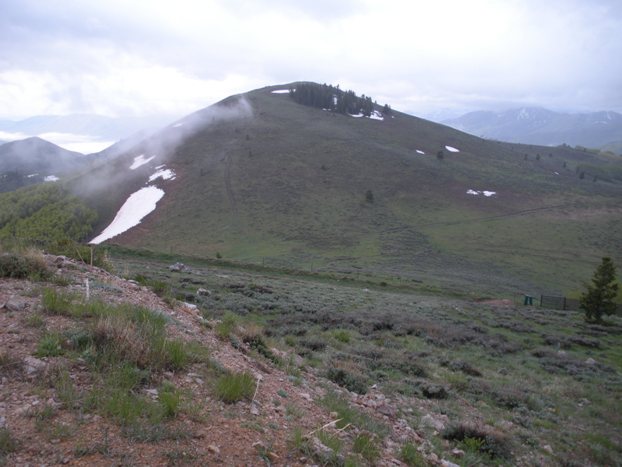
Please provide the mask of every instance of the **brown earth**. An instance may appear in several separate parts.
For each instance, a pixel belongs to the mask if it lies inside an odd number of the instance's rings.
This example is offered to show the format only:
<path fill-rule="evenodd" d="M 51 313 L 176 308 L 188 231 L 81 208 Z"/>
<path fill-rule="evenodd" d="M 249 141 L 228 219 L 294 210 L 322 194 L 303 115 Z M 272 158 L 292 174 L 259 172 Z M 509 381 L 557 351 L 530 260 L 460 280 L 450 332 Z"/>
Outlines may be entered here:
<path fill-rule="evenodd" d="M 316 374 L 312 368 L 305 368 L 300 379 L 290 377 L 286 368 L 280 368 L 252 351 L 243 343 L 238 350 L 219 338 L 194 307 L 175 301 L 172 307 L 147 288 L 95 268 L 61 257 L 45 256 L 50 267 L 69 284 L 33 282 L 26 280 L 0 279 L 0 355 L 10 356 L 13 366 L 0 367 L 3 371 L 0 375 L 0 427 L 9 431 L 16 440 L 17 449 L 5 456 L 7 465 L 255 465 L 315 465 L 313 453 L 302 452 L 292 444 L 294 429 L 300 429 L 317 448 L 316 430 L 328 424 L 325 429 L 338 437 L 351 440 L 360 430 L 354 426 L 339 430 L 334 425 L 336 414 L 330 413 L 317 402 L 328 389 L 350 399 L 352 406 L 386 424 L 391 432 L 382 441 L 380 458 L 373 465 L 405 465 L 398 459 L 400 447 L 407 442 L 413 443 L 432 465 L 450 465 L 433 454 L 423 432 L 417 432 L 398 416 L 400 411 L 425 410 L 429 401 L 410 398 L 390 399 L 374 389 L 363 396 L 348 392 Z M 170 336 L 199 342 L 209 349 L 212 360 L 229 370 L 251 372 L 258 382 L 254 404 L 248 401 L 226 404 L 214 398 L 209 375 L 200 363 L 178 373 L 166 372 L 161 376 L 189 396 L 191 406 L 165 424 L 166 433 L 174 434 L 156 442 L 131 441 L 115 422 L 99 414 L 66 408 L 48 380 L 59 368 L 66 368 L 78 393 L 87 392 L 93 383 L 87 366 L 80 358 L 72 360 L 62 357 L 34 357 L 38 342 L 46 331 L 62 331 L 75 327 L 75 319 L 42 313 L 41 290 L 48 286 L 86 298 L 87 280 L 91 298 L 116 303 L 128 303 L 163 312 L 173 319 L 166 327 Z M 296 357 L 273 349 L 285 361 L 296 362 Z M 38 416 L 46 406 L 54 412 L 50 418 Z M 146 396 L 157 399 L 157 391 L 143 387 Z M 443 421 L 430 418 L 430 422 L 443 426 Z M 38 315 L 43 321 L 36 325 Z"/>

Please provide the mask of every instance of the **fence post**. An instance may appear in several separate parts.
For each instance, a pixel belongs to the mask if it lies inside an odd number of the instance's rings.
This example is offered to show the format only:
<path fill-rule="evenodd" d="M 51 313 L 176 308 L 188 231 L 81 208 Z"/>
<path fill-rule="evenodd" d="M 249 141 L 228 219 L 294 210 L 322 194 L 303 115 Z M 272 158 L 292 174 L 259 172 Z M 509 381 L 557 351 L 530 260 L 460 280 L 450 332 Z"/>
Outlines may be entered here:
<path fill-rule="evenodd" d="M 544 306 L 543 305 L 543 296 L 541 293 L 540 302 L 540 307 Z"/>

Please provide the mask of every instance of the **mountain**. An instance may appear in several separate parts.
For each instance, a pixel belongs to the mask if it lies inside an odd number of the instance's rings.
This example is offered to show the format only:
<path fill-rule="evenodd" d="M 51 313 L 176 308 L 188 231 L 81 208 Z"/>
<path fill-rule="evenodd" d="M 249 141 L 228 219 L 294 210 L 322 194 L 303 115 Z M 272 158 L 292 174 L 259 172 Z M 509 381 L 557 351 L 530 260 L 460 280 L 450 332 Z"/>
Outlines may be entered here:
<path fill-rule="evenodd" d="M 114 141 L 127 137 L 146 128 L 162 126 L 168 122 L 167 118 L 162 116 L 144 117 L 124 117 L 120 118 L 91 114 L 71 114 L 69 115 L 48 115 L 31 117 L 20 121 L 0 120 L 0 131 L 29 134 L 54 133 L 64 133 L 88 135 L 104 139 L 110 139 Z"/>
<path fill-rule="evenodd" d="M 553 291 L 577 287 L 605 253 L 622 263 L 619 239 L 622 235 L 622 173 L 619 158 L 563 147 L 550 148 L 489 141 L 394 110 L 386 114 L 376 104 L 370 117 L 356 117 L 296 103 L 288 94 L 298 83 L 263 88 L 229 98 L 174 123 L 91 172 L 68 182 L 68 187 L 101 213 L 96 239 L 136 248 L 201 257 L 221 257 L 232 260 L 316 271 L 335 271 L 356 276 L 368 274 L 422 281 L 431 287 L 447 284 L 472 290 Z M 117 225 L 105 230 L 118 213 Z M 127 216 L 143 220 L 137 226 Z"/>
<path fill-rule="evenodd" d="M 614 112 L 599 112 L 579 114 L 560 113 L 541 108 L 520 108 L 501 112 L 479 111 L 468 113 L 458 118 L 446 120 L 443 123 L 459 130 L 485 138 L 511 142 L 552 146 L 563 144 L 593 148 L 621 149 L 622 145 L 622 115 Z"/>
<path fill-rule="evenodd" d="M 76 171 L 87 166 L 89 159 L 79 153 L 66 150 L 49 142 L 37 137 L 32 137 L 26 139 L 7 143 L 0 145 L 0 192 L 11 191 L 23 186 L 46 181 L 55 181 L 61 176 L 71 172 Z"/>
<path fill-rule="evenodd" d="M 20 121 L 0 120 L 0 134 L 6 139 L 20 139 L 30 136 L 40 136 L 68 149 L 77 151 L 85 154 L 96 153 L 120 140 L 128 138 L 139 132 L 151 132 L 165 125 L 172 118 L 164 116 L 130 117 L 112 117 L 89 114 L 72 114 L 63 116 L 53 115 L 35 116 Z"/>

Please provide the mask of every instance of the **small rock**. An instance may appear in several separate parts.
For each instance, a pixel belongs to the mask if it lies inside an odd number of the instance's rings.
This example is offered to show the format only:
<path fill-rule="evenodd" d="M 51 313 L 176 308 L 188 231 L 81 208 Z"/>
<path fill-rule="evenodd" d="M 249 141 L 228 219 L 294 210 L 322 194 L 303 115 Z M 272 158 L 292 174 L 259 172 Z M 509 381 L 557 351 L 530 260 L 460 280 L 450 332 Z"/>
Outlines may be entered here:
<path fill-rule="evenodd" d="M 462 450 L 457 448 L 454 448 L 451 452 L 452 455 L 459 458 L 463 457 L 465 455 L 465 451 Z"/>
<path fill-rule="evenodd" d="M 441 460 L 441 466 L 444 467 L 460 467 L 459 465 L 447 460 Z"/>
<path fill-rule="evenodd" d="M 259 409 L 256 403 L 252 403 L 251 405 L 250 412 L 252 415 L 259 415 Z"/>
<path fill-rule="evenodd" d="M 310 394 L 306 393 L 300 393 L 300 397 L 308 401 L 312 401 Z"/>
<path fill-rule="evenodd" d="M 25 369 L 27 374 L 31 375 L 36 372 L 45 368 L 47 364 L 41 360 L 31 356 L 28 356 L 24 358 Z"/>
<path fill-rule="evenodd" d="M 587 360 L 586 358 L 585 364 L 591 366 L 595 365 L 596 363 L 596 361 L 592 358 L 588 358 Z"/>
<path fill-rule="evenodd" d="M 4 416 L 0 416 L 0 429 L 5 428 L 6 426 L 6 418 Z"/>
<path fill-rule="evenodd" d="M 553 455 L 553 450 L 551 446 L 547 444 L 543 446 L 543 450 L 552 455 Z"/>
<path fill-rule="evenodd" d="M 174 272 L 181 272 L 187 269 L 187 267 L 182 263 L 178 262 L 170 266 L 169 267 L 169 271 Z"/>
<path fill-rule="evenodd" d="M 445 423 L 442 421 L 434 417 L 430 414 L 426 414 L 428 415 L 423 416 L 420 421 L 420 425 L 423 427 L 429 427 L 439 431 L 443 430 L 445 427 Z"/>
<path fill-rule="evenodd" d="M 216 445 L 212 444 L 210 444 L 209 446 L 208 444 L 207 450 L 211 453 L 215 454 L 216 455 L 220 454 L 220 450 Z"/>
<path fill-rule="evenodd" d="M 397 414 L 397 409 L 387 404 L 384 404 L 377 407 L 377 411 L 383 415 L 385 415 L 389 417 L 395 417 Z"/>
<path fill-rule="evenodd" d="M 336 419 L 338 417 L 338 413 L 334 411 L 332 413 L 331 411 L 329 415 L 331 419 Z"/>
<path fill-rule="evenodd" d="M 24 310 L 26 308 L 27 304 L 28 303 L 23 300 L 21 300 L 17 298 L 11 297 L 4 305 L 4 306 L 8 311 L 17 312 Z"/>
<path fill-rule="evenodd" d="M 211 294 L 212 294 L 210 290 L 203 288 L 199 288 L 197 291 L 197 295 L 202 296 L 211 296 Z"/>

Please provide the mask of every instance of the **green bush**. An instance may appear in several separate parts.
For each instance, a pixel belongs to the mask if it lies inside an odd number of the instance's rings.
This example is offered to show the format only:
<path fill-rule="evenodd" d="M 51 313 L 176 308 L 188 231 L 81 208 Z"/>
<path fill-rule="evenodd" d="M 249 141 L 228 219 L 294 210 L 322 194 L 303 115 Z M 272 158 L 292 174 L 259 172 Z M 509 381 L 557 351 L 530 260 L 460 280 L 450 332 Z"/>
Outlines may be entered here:
<path fill-rule="evenodd" d="M 375 439 L 367 434 L 364 433 L 357 436 L 354 440 L 353 447 L 353 451 L 360 454 L 365 460 L 372 462 L 378 459 L 380 455 L 380 450 L 377 443 Z"/>
<path fill-rule="evenodd" d="M 163 412 L 163 416 L 166 418 L 172 418 L 176 416 L 180 409 L 181 405 L 181 396 L 179 392 L 172 384 L 163 384 L 159 391 L 158 400 Z"/>
<path fill-rule="evenodd" d="M 246 372 L 242 373 L 232 373 L 223 375 L 218 378 L 216 382 L 215 389 L 216 397 L 226 403 L 234 403 L 244 399 L 250 399 L 254 393 L 256 384 L 252 375 Z"/>
<path fill-rule="evenodd" d="M 51 357 L 63 355 L 64 351 L 62 346 L 63 342 L 63 339 L 61 335 L 56 333 L 48 333 L 43 336 L 39 342 L 36 349 L 35 355 L 39 357 Z"/>
<path fill-rule="evenodd" d="M 354 374 L 344 369 L 332 367 L 328 369 L 327 374 L 328 379 L 339 385 L 349 390 L 358 394 L 366 394 L 368 389 L 366 381 L 360 376 Z"/>
<path fill-rule="evenodd" d="M 63 293 L 59 293 L 55 290 L 51 288 L 44 288 L 42 296 L 42 305 L 45 312 L 54 315 L 58 315 L 71 316 L 75 308 L 73 303 L 74 297 L 68 294 Z"/>
<path fill-rule="evenodd" d="M 410 467 L 427 467 L 428 463 L 422 454 L 418 452 L 415 446 L 412 443 L 408 442 L 402 446 L 400 453 L 400 457 L 404 463 L 405 463 Z"/>
<path fill-rule="evenodd" d="M 493 458 L 501 458 L 508 459 L 510 456 L 510 443 L 506 436 L 490 429 L 466 423 L 460 423 L 449 427 L 444 430 L 442 434 L 443 438 L 461 442 L 463 447 L 470 449 L 476 449 L 481 453 L 488 455 Z"/>
<path fill-rule="evenodd" d="M 232 334 L 236 327 L 238 322 L 238 316 L 228 310 L 224 315 L 220 322 L 215 327 L 215 331 L 218 337 L 222 339 L 227 339 Z"/>
<path fill-rule="evenodd" d="M 29 278 L 35 280 L 47 279 L 51 274 L 42 256 L 33 254 L 4 253 L 0 255 L 0 277 L 22 279 Z"/>
<path fill-rule="evenodd" d="M 15 451 L 17 448 L 17 442 L 12 435 L 12 433 L 6 428 L 0 428 L 0 461 L 2 461 L 3 457 L 8 454 Z"/>

